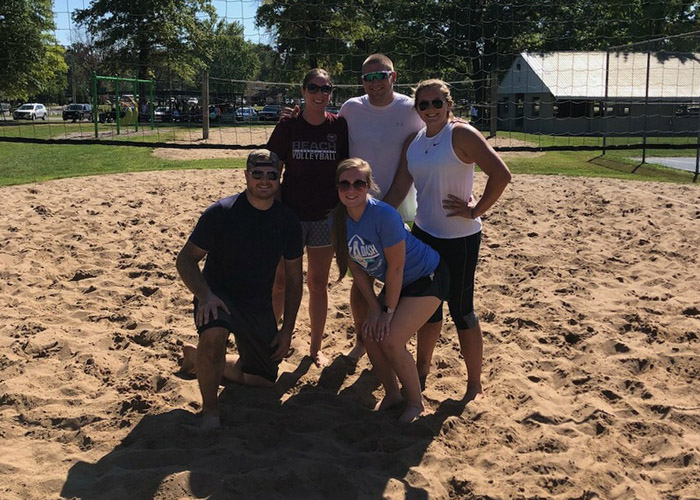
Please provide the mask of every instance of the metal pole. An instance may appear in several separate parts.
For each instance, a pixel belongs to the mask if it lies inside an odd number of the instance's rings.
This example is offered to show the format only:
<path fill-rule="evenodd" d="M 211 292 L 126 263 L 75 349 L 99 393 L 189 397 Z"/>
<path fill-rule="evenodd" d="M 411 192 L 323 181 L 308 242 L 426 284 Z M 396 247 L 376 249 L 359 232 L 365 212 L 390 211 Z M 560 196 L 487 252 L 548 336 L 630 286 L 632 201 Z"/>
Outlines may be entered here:
<path fill-rule="evenodd" d="M 609 48 L 606 52 L 605 73 L 605 82 L 604 99 L 602 105 L 601 115 L 603 123 L 603 132 L 602 155 L 606 155 L 607 139 L 607 106 L 609 95 L 609 67 L 610 53 Z"/>
<path fill-rule="evenodd" d="M 696 154 L 696 162 L 694 175 L 693 182 L 697 182 L 698 177 L 700 174 L 700 112 L 698 115 L 697 135 Z"/>
<path fill-rule="evenodd" d="M 209 75 L 208 71 L 204 71 L 203 75 L 202 88 L 202 136 L 204 140 L 209 138 L 209 90 L 208 84 L 209 80 Z"/>
<path fill-rule="evenodd" d="M 135 111 L 136 113 L 135 128 L 135 132 L 138 132 L 139 112 L 140 112 L 139 107 L 139 101 L 138 84 L 138 80 L 135 79 L 133 82 L 134 88 L 134 98 L 136 107 Z"/>
<path fill-rule="evenodd" d="M 155 130 L 154 108 L 153 102 L 154 100 L 154 83 L 153 79 L 149 79 L 150 97 L 149 107 L 150 113 L 150 118 L 151 130 Z"/>
<path fill-rule="evenodd" d="M 116 121 L 117 135 L 121 134 L 120 133 L 120 114 L 119 103 L 120 99 L 119 90 L 119 80 L 115 80 L 115 99 L 116 103 L 115 110 L 115 117 Z"/>
<path fill-rule="evenodd" d="M 498 100 L 499 96 L 498 87 L 498 80 L 497 73 L 494 71 L 490 73 L 490 119 L 489 128 L 490 136 L 494 138 L 497 134 L 498 122 Z"/>
<path fill-rule="evenodd" d="M 92 79 L 93 108 L 93 114 L 94 128 L 95 138 L 98 138 L 98 108 L 97 85 L 97 77 L 96 72 L 93 72 Z"/>
<path fill-rule="evenodd" d="M 649 91 L 650 69 L 650 61 L 651 53 L 649 44 L 647 44 L 647 55 L 646 78 L 646 85 L 644 106 L 643 133 L 643 149 L 642 164 L 646 163 L 647 141 L 647 117 L 648 111 Z M 632 118 L 630 115 L 630 121 Z"/>

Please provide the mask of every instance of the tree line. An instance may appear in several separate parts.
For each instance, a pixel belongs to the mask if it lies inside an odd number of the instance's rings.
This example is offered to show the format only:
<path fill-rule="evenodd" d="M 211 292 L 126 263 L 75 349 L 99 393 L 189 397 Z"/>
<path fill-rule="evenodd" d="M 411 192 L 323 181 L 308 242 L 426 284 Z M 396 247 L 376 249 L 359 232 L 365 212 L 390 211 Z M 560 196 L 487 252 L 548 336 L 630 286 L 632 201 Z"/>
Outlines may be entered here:
<path fill-rule="evenodd" d="M 92 0 L 86 8 L 73 11 L 73 20 L 83 34 L 67 48 L 57 44 L 51 0 L 5 0 L 0 3 L 0 100 L 23 100 L 37 96 L 65 96 L 68 89 L 75 89 L 78 100 L 87 100 L 92 72 L 196 87 L 203 71 L 221 79 L 298 82 L 305 71 L 318 65 L 327 69 L 338 83 L 358 83 L 362 60 L 372 52 L 385 52 L 393 58 L 404 82 L 414 82 L 427 77 L 439 77 L 449 81 L 473 82 L 474 92 L 488 92 L 486 81 L 508 68 L 514 55 L 522 51 L 603 50 L 613 46 L 699 30 L 698 1 L 664 0 L 531 0 L 527 2 L 492 0 L 271 0 L 260 4 L 256 19 L 257 25 L 271 34 L 271 44 L 256 44 L 244 39 L 242 25 L 219 18 L 210 0 L 141 0 L 135 3 L 118 0 Z M 655 45 L 656 49 L 697 52 L 697 38 L 689 37 Z M 230 86 L 240 92 L 243 86 Z"/>

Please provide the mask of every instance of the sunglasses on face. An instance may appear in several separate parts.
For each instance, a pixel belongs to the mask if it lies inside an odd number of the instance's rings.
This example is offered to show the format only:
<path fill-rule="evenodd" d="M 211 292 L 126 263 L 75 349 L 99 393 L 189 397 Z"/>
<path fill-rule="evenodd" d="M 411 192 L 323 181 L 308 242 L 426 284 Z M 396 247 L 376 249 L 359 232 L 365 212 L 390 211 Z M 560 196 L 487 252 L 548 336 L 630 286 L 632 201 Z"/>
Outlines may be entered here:
<path fill-rule="evenodd" d="M 380 71 L 374 72 L 366 73 L 362 75 L 362 79 L 366 82 L 378 81 L 383 80 L 389 78 L 392 72 L 390 71 Z"/>
<path fill-rule="evenodd" d="M 280 174 L 276 171 L 269 171 L 265 172 L 261 170 L 253 170 L 249 172 L 253 178 L 253 179 L 260 180 L 265 176 L 266 176 L 268 180 L 273 181 L 277 180 Z"/>
<path fill-rule="evenodd" d="M 337 183 L 337 186 L 340 191 L 348 191 L 351 187 L 356 190 L 360 190 L 364 189 L 368 187 L 368 183 L 364 180 L 359 179 L 352 182 L 346 180 L 342 180 Z"/>
<path fill-rule="evenodd" d="M 320 90 L 322 94 L 326 95 L 330 95 L 333 89 L 332 85 L 324 85 L 320 86 L 314 83 L 308 83 L 306 86 L 306 90 L 311 94 L 316 94 Z"/>
<path fill-rule="evenodd" d="M 444 106 L 444 101 L 436 98 L 431 101 L 424 100 L 419 102 L 418 105 L 418 109 L 422 111 L 425 111 L 432 103 L 432 107 L 436 109 L 440 109 Z"/>

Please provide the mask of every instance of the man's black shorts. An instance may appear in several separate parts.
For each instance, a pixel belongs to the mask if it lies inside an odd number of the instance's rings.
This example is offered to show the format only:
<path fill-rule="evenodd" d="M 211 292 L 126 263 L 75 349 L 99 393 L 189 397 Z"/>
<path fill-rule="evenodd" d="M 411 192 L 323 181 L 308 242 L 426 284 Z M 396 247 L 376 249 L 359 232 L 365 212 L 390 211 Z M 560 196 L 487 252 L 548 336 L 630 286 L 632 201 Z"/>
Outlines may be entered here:
<path fill-rule="evenodd" d="M 196 329 L 200 335 L 207 329 L 215 327 L 225 328 L 234 335 L 241 360 L 241 368 L 244 373 L 260 376 L 273 382 L 277 379 L 279 362 L 270 359 L 275 349 L 269 345 L 278 332 L 276 322 L 271 304 L 263 309 L 248 307 L 235 302 L 224 294 L 214 292 L 218 297 L 225 302 L 231 314 L 228 314 L 219 308 L 217 312 L 218 318 L 215 320 L 210 317 L 210 321 Z M 195 296 L 194 301 L 194 316 L 196 320 L 198 301 Z"/>

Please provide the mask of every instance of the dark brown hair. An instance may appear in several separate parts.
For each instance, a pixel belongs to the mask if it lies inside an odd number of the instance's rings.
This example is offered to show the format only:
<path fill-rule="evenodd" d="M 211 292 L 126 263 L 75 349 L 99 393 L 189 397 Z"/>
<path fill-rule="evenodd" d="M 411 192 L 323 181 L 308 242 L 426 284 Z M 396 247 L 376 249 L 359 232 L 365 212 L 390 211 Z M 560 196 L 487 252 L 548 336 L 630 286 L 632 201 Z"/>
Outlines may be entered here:
<path fill-rule="evenodd" d="M 333 219 L 333 224 L 331 232 L 331 239 L 335 252 L 336 262 L 339 272 L 338 281 L 341 281 L 347 273 L 349 256 L 347 242 L 347 209 L 343 203 L 339 202 L 332 213 Z M 336 172 L 335 181 L 337 185 L 342 174 L 349 170 L 355 169 L 364 174 L 370 191 L 378 193 L 379 191 L 378 187 L 374 181 L 369 163 L 359 158 L 349 158 L 344 160 L 339 164 Z"/>
<path fill-rule="evenodd" d="M 304 89 L 306 89 L 308 83 L 314 78 L 318 76 L 322 76 L 328 80 L 329 84 L 332 84 L 330 76 L 326 70 L 319 68 L 313 68 L 307 72 L 303 80 L 302 87 Z"/>

